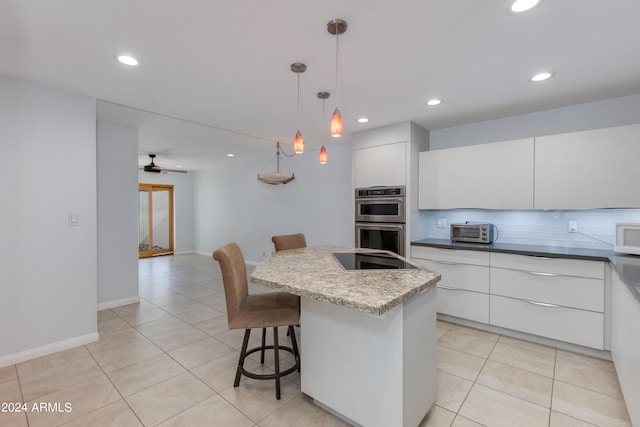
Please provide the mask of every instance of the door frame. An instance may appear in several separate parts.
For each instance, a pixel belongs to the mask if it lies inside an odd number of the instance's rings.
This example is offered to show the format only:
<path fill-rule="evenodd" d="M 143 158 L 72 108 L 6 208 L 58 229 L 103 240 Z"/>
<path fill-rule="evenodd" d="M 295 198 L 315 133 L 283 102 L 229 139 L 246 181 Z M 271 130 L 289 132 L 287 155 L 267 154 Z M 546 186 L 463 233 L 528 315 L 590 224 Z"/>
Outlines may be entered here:
<path fill-rule="evenodd" d="M 167 184 L 160 184 L 138 183 L 138 191 L 144 190 L 148 192 L 148 196 L 149 216 L 148 220 L 149 226 L 149 251 L 145 252 L 138 252 L 139 258 L 144 258 L 159 255 L 173 254 L 174 250 L 174 186 Z M 169 248 L 161 250 L 153 250 L 153 193 L 154 189 L 158 190 L 169 191 Z M 138 241 L 140 238 L 140 225 L 139 221 L 140 217 L 140 208 L 138 205 Z"/>

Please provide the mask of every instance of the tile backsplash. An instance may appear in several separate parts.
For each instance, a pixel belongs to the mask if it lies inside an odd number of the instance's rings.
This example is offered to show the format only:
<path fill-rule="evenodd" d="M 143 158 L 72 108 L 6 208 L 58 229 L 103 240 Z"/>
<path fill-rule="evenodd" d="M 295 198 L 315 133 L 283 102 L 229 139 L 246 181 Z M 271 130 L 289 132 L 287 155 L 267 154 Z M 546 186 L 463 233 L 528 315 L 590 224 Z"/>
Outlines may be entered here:
<path fill-rule="evenodd" d="M 615 222 L 628 221 L 640 221 L 640 209 L 600 209 L 578 210 L 494 210 L 472 209 L 454 209 L 450 210 L 421 210 L 418 219 L 423 230 L 428 230 L 425 238 L 450 239 L 450 223 L 479 222 L 493 223 L 498 229 L 498 237 L 497 242 L 573 247 L 580 247 L 598 249 L 613 249 L 614 228 Z M 569 221 L 577 221 L 577 232 L 573 233 L 568 232 Z M 439 218 L 444 218 L 446 222 L 446 227 L 442 228 L 436 226 Z"/>

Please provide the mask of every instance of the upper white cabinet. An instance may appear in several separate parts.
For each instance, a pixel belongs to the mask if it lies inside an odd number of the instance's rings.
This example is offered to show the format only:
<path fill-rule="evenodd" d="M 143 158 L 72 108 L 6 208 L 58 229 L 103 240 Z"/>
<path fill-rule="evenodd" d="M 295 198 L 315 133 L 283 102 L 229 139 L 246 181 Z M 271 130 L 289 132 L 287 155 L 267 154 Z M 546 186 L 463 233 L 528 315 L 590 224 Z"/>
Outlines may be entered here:
<path fill-rule="evenodd" d="M 637 163 L 640 156 L 640 125 L 625 126 L 539 137 L 535 138 L 535 191 L 534 208 L 539 209 L 623 208 L 640 208 L 640 192 L 637 188 L 637 184 L 640 180 L 640 168 Z"/>
<path fill-rule="evenodd" d="M 406 142 L 398 142 L 398 143 L 362 148 L 353 150 L 354 180 L 355 188 L 375 186 L 389 186 L 406 185 Z"/>
<path fill-rule="evenodd" d="M 419 209 L 479 208 L 492 209 L 533 209 L 534 151 L 534 139 L 525 139 L 422 152 L 419 155 Z"/>

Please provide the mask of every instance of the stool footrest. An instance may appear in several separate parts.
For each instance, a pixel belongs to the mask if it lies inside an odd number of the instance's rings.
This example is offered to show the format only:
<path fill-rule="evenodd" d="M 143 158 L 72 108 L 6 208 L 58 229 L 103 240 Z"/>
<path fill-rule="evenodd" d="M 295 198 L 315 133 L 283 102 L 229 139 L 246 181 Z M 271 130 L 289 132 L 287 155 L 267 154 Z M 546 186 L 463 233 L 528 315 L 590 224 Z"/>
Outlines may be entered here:
<path fill-rule="evenodd" d="M 272 379 L 276 379 L 276 374 L 258 374 L 251 372 L 247 370 L 242 366 L 240 368 L 240 372 L 247 377 L 260 380 Z M 297 370 L 298 366 L 297 361 L 293 366 L 285 370 L 281 371 L 279 375 L 280 377 L 285 376 L 292 373 Z M 294 351 L 291 347 L 283 346 L 278 346 L 278 350 L 286 351 L 296 356 Z M 259 351 L 263 350 L 263 346 L 259 346 L 249 350 L 246 352 L 246 356 Z M 274 349 L 273 345 L 264 346 L 264 350 Z"/>

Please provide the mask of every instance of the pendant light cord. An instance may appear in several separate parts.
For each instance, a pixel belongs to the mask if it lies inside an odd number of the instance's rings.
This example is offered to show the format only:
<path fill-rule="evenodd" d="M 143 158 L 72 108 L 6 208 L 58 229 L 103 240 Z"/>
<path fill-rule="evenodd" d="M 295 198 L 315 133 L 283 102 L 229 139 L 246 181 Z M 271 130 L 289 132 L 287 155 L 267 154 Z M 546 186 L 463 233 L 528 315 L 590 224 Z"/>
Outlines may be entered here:
<path fill-rule="evenodd" d="M 300 82 L 300 74 L 298 71 L 297 76 L 297 102 L 298 126 L 298 130 L 300 130 L 301 124 L 301 103 Z"/>
<path fill-rule="evenodd" d="M 339 91 L 338 83 L 339 79 L 338 80 L 339 70 L 339 36 L 338 22 L 335 23 L 336 41 L 336 75 L 335 80 L 336 94 L 335 99 L 336 97 L 335 103 L 337 109 L 338 106 L 338 100 L 340 92 Z"/>

